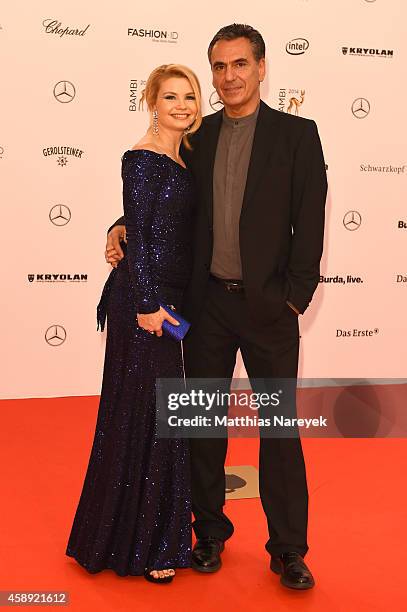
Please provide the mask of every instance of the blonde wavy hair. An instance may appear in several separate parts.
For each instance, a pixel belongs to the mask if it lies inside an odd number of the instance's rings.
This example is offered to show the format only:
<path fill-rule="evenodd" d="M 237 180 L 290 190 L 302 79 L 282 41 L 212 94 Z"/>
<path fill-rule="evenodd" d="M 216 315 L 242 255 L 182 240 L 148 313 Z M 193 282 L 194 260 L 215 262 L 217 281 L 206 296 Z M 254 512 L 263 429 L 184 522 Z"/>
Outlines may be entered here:
<path fill-rule="evenodd" d="M 141 108 L 145 100 L 150 114 L 150 127 L 152 124 L 152 112 L 157 100 L 158 92 L 160 88 L 162 81 L 172 77 L 181 78 L 186 78 L 189 82 L 195 97 L 197 108 L 197 115 L 187 134 L 183 135 L 183 144 L 187 149 L 191 150 L 191 144 L 189 143 L 188 136 L 196 132 L 199 128 L 202 122 L 201 97 L 201 88 L 197 77 L 193 71 L 187 67 L 180 64 L 164 64 L 154 69 L 148 78 L 140 100 Z"/>

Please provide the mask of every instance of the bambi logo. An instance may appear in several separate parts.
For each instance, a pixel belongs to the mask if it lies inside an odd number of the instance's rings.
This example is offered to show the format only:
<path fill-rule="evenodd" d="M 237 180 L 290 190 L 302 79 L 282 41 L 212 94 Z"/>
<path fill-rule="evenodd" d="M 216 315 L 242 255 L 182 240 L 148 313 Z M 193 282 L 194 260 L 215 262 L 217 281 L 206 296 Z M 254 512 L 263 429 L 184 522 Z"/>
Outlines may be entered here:
<path fill-rule="evenodd" d="M 292 110 L 294 107 L 294 113 L 297 117 L 299 114 L 299 107 L 303 104 L 305 96 L 305 90 L 301 90 L 300 94 L 300 99 L 297 98 L 293 96 L 294 97 L 289 98 L 289 104 L 286 112 L 292 114 Z"/>

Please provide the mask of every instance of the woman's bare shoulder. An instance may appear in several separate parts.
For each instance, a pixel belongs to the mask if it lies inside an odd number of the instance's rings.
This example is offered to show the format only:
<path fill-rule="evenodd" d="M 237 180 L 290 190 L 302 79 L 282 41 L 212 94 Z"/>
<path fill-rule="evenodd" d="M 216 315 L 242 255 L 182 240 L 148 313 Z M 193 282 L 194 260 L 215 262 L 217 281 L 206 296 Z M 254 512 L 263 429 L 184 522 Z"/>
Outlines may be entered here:
<path fill-rule="evenodd" d="M 156 144 L 148 140 L 141 139 L 140 141 L 133 146 L 130 150 L 148 150 L 157 153 L 161 153 L 160 149 L 158 148 Z"/>

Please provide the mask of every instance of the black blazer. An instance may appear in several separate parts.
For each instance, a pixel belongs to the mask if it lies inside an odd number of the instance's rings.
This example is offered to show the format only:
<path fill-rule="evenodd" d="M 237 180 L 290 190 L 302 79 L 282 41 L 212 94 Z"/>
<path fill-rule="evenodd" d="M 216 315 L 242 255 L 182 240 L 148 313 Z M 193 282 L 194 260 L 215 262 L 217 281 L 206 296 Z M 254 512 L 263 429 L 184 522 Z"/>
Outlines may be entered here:
<path fill-rule="evenodd" d="M 315 121 L 289 115 L 272 109 L 261 101 L 255 132 L 239 226 L 239 237 L 243 280 L 250 314 L 258 323 L 268 324 L 280 315 L 288 300 L 302 313 L 307 309 L 319 281 L 324 231 L 324 216 L 327 187 L 325 164 Z M 215 155 L 222 119 L 222 110 L 204 118 L 201 128 L 192 138 L 193 154 L 184 149 L 181 153 L 195 175 L 200 196 L 195 213 L 193 274 L 185 298 L 184 313 L 192 322 L 198 316 L 203 304 L 212 256 L 213 244 L 213 172 Z"/>
<path fill-rule="evenodd" d="M 263 324 L 270 323 L 280 315 L 288 300 L 302 313 L 307 309 L 319 281 L 324 231 L 324 217 L 327 183 L 324 159 L 315 121 L 294 116 L 272 109 L 261 101 L 255 132 L 239 226 L 239 237 L 243 279 L 249 310 L 254 320 Z M 194 239 L 193 274 L 185 295 L 183 312 L 190 322 L 195 322 L 203 306 L 213 251 L 213 167 L 222 118 L 222 110 L 203 118 L 201 129 L 191 137 L 192 152 L 182 146 L 181 155 L 194 174 L 199 191 L 194 213 Z M 122 216 L 115 224 L 125 224 Z"/>

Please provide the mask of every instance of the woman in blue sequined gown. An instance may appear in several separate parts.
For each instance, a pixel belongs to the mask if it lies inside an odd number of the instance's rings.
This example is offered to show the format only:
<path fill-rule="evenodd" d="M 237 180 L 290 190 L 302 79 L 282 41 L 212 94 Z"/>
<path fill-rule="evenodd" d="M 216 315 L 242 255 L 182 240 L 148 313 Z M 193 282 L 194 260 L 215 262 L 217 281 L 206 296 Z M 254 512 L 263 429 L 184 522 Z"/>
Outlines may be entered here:
<path fill-rule="evenodd" d="M 149 77 L 144 94 L 152 119 L 152 125 L 134 149 L 127 151 L 122 157 L 123 202 L 127 231 L 127 255 L 112 272 L 105 286 L 98 309 L 98 319 L 102 326 L 107 313 L 107 337 L 102 389 L 94 439 L 84 484 L 75 516 L 66 552 L 91 573 L 110 568 L 120 575 L 143 575 L 152 582 L 170 582 L 177 568 L 189 567 L 191 548 L 191 521 L 188 440 L 155 438 L 155 382 L 158 377 L 182 377 L 183 369 L 180 343 L 162 334 L 161 324 L 168 315 L 159 305 L 160 301 L 179 309 L 191 270 L 190 227 L 194 190 L 191 173 L 178 154 L 181 138 L 188 148 L 187 133 L 198 130 L 201 120 L 199 83 L 191 71 L 182 66 L 168 65 L 157 68 Z"/>

